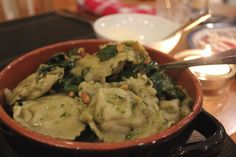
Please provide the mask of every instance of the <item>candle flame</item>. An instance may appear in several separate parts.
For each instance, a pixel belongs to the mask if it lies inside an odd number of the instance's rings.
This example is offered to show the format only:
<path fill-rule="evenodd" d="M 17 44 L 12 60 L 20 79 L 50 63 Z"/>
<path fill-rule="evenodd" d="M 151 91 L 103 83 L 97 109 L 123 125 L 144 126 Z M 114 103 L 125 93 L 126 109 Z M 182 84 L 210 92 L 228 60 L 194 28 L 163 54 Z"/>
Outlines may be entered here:
<path fill-rule="evenodd" d="M 212 54 L 212 49 L 210 45 L 208 44 L 207 44 L 204 49 L 203 57 L 208 57 L 212 55 L 213 53 Z"/>

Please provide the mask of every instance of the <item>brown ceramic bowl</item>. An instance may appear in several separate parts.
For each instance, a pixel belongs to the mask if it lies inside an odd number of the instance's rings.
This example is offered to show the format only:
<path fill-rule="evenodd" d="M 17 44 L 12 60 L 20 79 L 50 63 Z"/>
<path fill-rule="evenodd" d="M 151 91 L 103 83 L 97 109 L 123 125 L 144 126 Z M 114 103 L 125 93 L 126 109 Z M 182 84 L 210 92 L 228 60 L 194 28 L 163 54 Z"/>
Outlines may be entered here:
<path fill-rule="evenodd" d="M 25 128 L 12 119 L 12 118 L 6 111 L 7 106 L 5 102 L 3 91 L 6 88 L 13 88 L 27 76 L 35 71 L 39 65 L 39 64 L 47 62 L 55 53 L 68 50 L 75 47 L 84 47 L 87 52 L 95 52 L 101 44 L 107 43 L 107 41 L 97 40 L 78 40 L 76 41 L 69 41 L 43 47 L 32 51 L 16 59 L 3 69 L 0 73 L 0 118 L 5 129 L 5 133 L 9 135 L 9 131 L 13 137 L 14 135 L 14 140 L 7 138 L 9 141 L 14 141 L 16 145 L 20 146 L 19 142 L 25 141 L 26 147 L 29 150 L 32 145 L 32 147 L 37 145 L 36 150 L 40 147 L 47 149 L 50 148 L 49 154 L 53 152 L 55 153 L 62 152 L 72 152 L 80 156 L 110 156 L 115 154 L 118 156 L 129 156 L 131 155 L 136 156 L 140 155 L 145 156 L 155 156 L 158 154 L 165 154 L 165 156 L 175 148 L 180 142 L 179 138 L 186 140 L 193 129 L 189 126 L 193 125 L 192 121 L 198 118 L 202 108 L 203 96 L 200 83 L 196 77 L 188 70 L 181 70 L 169 71 L 169 75 L 175 79 L 178 83 L 186 89 L 194 101 L 191 113 L 176 124 L 170 128 L 163 131 L 157 134 L 147 137 L 135 140 L 113 143 L 94 143 L 62 140 L 42 135 Z M 152 59 L 157 61 L 159 63 L 163 63 L 175 61 L 176 60 L 167 55 L 156 51 L 150 48 L 146 47 Z"/>

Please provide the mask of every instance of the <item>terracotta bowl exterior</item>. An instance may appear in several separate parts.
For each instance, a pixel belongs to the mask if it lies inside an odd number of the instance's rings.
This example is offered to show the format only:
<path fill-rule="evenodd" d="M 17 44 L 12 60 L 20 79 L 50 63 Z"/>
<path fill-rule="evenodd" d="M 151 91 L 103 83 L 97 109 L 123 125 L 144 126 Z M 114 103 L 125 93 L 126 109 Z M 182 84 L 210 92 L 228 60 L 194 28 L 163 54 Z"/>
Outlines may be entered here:
<path fill-rule="evenodd" d="M 134 150 L 137 152 L 145 150 L 145 151 L 156 147 L 162 145 L 167 142 L 179 136 L 192 121 L 200 113 L 202 105 L 202 99 L 203 95 L 201 90 L 201 86 L 197 78 L 188 70 L 179 70 L 169 71 L 168 74 L 176 80 L 178 84 L 179 84 L 186 89 L 194 101 L 194 104 L 191 113 L 176 124 L 170 128 L 163 131 L 157 134 L 147 137 L 135 140 L 113 143 L 93 143 L 73 141 L 68 141 L 56 139 L 51 137 L 42 135 L 25 128 L 12 119 L 12 118 L 6 111 L 6 105 L 4 96 L 3 91 L 6 88 L 13 88 L 21 81 L 36 70 L 39 64 L 47 62 L 54 54 L 59 52 L 68 50 L 75 47 L 81 47 L 85 48 L 86 52 L 95 53 L 98 49 L 99 45 L 107 43 L 109 41 L 99 40 L 77 40 L 75 41 L 71 41 L 59 43 L 52 45 L 47 46 L 34 50 L 18 58 L 5 67 L 0 73 L 0 118 L 3 124 L 7 126 L 11 130 L 16 133 L 23 138 L 38 144 L 55 149 L 63 149 L 69 151 L 83 152 L 86 156 L 87 155 L 92 152 L 98 155 L 98 156 L 102 154 L 106 156 L 110 152 L 114 153 L 121 152 L 130 154 Z M 159 63 L 163 63 L 175 61 L 176 60 L 166 54 L 157 51 L 147 47 L 146 48 L 152 59 L 157 61 Z"/>

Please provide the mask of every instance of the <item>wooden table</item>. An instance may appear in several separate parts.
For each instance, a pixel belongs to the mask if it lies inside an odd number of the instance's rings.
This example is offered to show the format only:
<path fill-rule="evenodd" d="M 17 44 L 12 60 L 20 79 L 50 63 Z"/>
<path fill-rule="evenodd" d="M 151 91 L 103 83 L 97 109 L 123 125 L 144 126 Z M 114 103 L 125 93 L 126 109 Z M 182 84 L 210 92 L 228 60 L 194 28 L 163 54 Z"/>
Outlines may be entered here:
<path fill-rule="evenodd" d="M 235 142 L 236 144 L 236 78 L 235 76 L 232 80 L 229 85 L 229 89 L 224 93 L 218 94 L 211 94 L 213 95 L 205 94 L 204 97 L 203 108 L 210 113 L 216 117 L 224 126 L 226 130 L 226 131 L 232 138 Z M 175 49 L 169 54 L 174 55 L 184 50 L 189 49 L 187 45 L 186 38 L 188 31 L 187 33 L 183 35 L 179 43 L 175 48 Z"/>

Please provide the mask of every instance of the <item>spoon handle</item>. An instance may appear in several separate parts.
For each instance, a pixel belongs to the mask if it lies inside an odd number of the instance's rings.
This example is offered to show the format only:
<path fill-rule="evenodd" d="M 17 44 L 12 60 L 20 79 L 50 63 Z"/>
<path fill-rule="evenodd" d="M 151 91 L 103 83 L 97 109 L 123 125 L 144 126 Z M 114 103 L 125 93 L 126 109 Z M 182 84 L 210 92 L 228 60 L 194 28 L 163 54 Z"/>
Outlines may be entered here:
<path fill-rule="evenodd" d="M 205 21 L 211 17 L 212 16 L 211 12 L 208 11 L 199 16 L 194 19 L 193 19 L 184 25 L 182 26 L 178 29 L 170 34 L 163 39 L 167 39 L 179 33 L 182 33 L 187 31 L 195 27 L 201 23 Z"/>
<path fill-rule="evenodd" d="M 236 64 L 236 49 L 233 49 L 220 53 L 215 54 L 208 57 L 203 57 L 192 60 L 184 61 L 178 62 L 180 61 L 164 64 L 160 64 L 159 67 L 163 69 L 173 69 L 182 68 L 186 68 L 194 66 L 208 65 L 219 64 Z"/>

